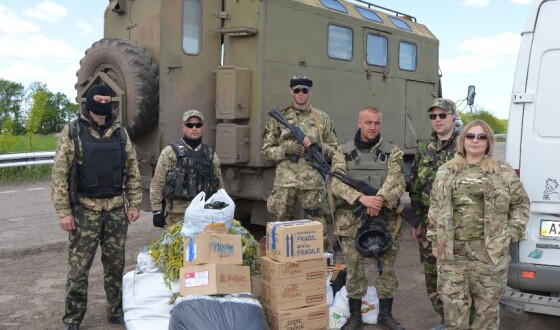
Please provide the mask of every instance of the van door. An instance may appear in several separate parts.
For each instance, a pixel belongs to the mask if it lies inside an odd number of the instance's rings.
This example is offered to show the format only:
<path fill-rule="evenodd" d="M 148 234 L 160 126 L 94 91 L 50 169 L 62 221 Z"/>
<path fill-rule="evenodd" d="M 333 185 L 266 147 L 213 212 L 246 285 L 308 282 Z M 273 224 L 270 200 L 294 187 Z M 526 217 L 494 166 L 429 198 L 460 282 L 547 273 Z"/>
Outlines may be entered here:
<path fill-rule="evenodd" d="M 543 2 L 539 10 L 528 64 L 526 92 L 516 93 L 514 89 L 514 104 L 516 99 L 525 99 L 523 115 L 519 164 L 520 177 L 528 193 L 531 203 L 530 221 L 527 228 L 527 239 L 519 243 L 519 261 L 525 263 L 556 266 L 560 264 L 560 128 L 560 109 L 558 81 L 560 74 L 560 33 L 560 21 L 557 15 L 560 11 L 560 1 Z"/>

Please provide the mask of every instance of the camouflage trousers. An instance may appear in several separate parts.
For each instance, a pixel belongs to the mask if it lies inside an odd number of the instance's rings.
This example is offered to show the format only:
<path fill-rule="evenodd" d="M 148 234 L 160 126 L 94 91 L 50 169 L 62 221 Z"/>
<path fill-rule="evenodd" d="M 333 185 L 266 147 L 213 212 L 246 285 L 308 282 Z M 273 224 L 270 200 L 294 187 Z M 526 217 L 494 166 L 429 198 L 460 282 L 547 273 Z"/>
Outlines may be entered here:
<path fill-rule="evenodd" d="M 422 232 L 418 235 L 419 243 L 419 248 L 420 260 L 424 267 L 425 280 L 428 297 L 435 311 L 443 318 L 443 304 L 439 296 L 437 289 L 437 259 L 432 254 L 432 243 L 426 239 L 426 229 L 424 226 Z"/>
<path fill-rule="evenodd" d="M 366 294 L 368 285 L 368 279 L 365 270 L 366 258 L 359 254 L 355 246 L 355 238 L 351 237 L 339 236 L 339 240 L 344 256 L 347 274 L 346 281 L 346 287 L 349 298 L 361 299 Z M 399 247 L 400 234 L 399 234 L 386 254 L 381 257 L 381 261 L 383 266 L 383 272 L 380 276 L 376 271 L 370 276 L 375 276 L 373 284 L 377 290 L 377 294 L 380 299 L 393 298 L 398 286 L 398 281 L 396 276 L 394 267 Z M 375 264 L 375 259 L 367 259 L 372 260 Z"/>
<path fill-rule="evenodd" d="M 445 319 L 445 328 L 450 330 L 457 329 L 482 329 L 495 330 L 499 329 L 499 299 L 506 285 L 509 258 L 505 258 L 497 266 L 490 258 L 485 247 L 484 240 L 475 240 L 471 241 L 454 241 L 453 252 L 454 260 L 438 260 L 438 267 L 439 277 L 438 286 L 441 291 L 441 298 L 443 302 Z"/>
<path fill-rule="evenodd" d="M 88 275 L 94 259 L 98 245 L 101 247 L 101 260 L 104 271 L 104 287 L 107 299 L 107 317 L 123 316 L 122 301 L 122 282 L 125 259 L 125 244 L 128 227 L 128 223 L 123 207 L 116 208 L 110 211 L 94 211 L 79 205 L 74 209 L 74 217 L 76 229 L 69 233 L 69 259 L 68 266 L 69 270 L 66 288 L 65 314 L 62 321 L 66 324 L 81 324 L 87 309 L 88 281 Z"/>
<path fill-rule="evenodd" d="M 267 201 L 267 208 L 272 217 L 272 221 L 287 221 L 291 220 L 295 205 L 295 200 L 299 201 L 304 210 L 312 210 L 318 213 L 314 215 L 305 214 L 305 218 L 311 220 L 318 221 L 323 224 L 324 246 L 324 250 L 332 252 L 332 248 L 328 239 L 327 225 L 325 217 L 323 216 L 321 202 L 322 190 L 304 190 L 293 187 L 275 187 Z"/>

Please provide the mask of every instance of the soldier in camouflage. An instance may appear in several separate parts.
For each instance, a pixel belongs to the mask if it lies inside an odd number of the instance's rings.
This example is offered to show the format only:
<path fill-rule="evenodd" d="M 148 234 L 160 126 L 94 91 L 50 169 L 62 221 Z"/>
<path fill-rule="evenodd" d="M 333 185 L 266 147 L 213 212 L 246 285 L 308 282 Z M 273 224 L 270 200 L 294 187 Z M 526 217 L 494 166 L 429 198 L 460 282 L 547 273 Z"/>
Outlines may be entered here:
<path fill-rule="evenodd" d="M 87 309 L 88 274 L 99 244 L 102 252 L 101 259 L 104 271 L 104 283 L 107 300 L 107 319 L 109 323 L 123 324 L 122 293 L 122 280 L 125 261 L 125 243 L 129 223 L 136 221 L 139 217 L 139 209 L 141 201 L 141 180 L 134 148 L 126 132 L 112 112 L 110 89 L 104 85 L 93 85 L 89 90 L 80 118 L 65 126 L 59 136 L 52 171 L 52 201 L 59 217 L 59 227 L 69 233 L 69 273 L 67 278 L 65 313 L 63 319 L 66 329 L 78 329 Z"/>
<path fill-rule="evenodd" d="M 431 329 L 436 330 L 443 329 L 443 305 L 437 293 L 437 277 L 436 260 L 432 255 L 432 247 L 425 235 L 427 227 L 427 217 L 430 200 L 430 194 L 437 169 L 443 164 L 454 157 L 456 150 L 456 140 L 458 135 L 455 131 L 455 121 L 457 117 L 456 106 L 454 102 L 448 99 L 438 98 L 433 103 L 428 110 L 428 115 L 431 121 L 433 131 L 431 139 L 419 145 L 418 150 L 412 164 L 411 173 L 411 184 L 409 192 L 412 210 L 417 214 L 421 222 L 412 225 L 412 237 L 419 244 L 420 260 L 424 264 L 425 279 L 428 296 L 435 310 L 442 317 L 442 322 Z"/>
<path fill-rule="evenodd" d="M 364 267 L 365 259 L 357 250 L 355 244 L 355 238 L 362 221 L 360 217 L 354 215 L 352 211 L 355 205 L 359 202 L 368 208 L 368 215 L 377 217 L 384 206 L 387 210 L 386 227 L 393 237 L 393 243 L 389 251 L 380 258 L 384 268 L 382 274 L 375 279 L 375 285 L 380 301 L 380 311 L 377 322 L 384 325 L 391 329 L 405 329 L 392 316 L 393 298 L 398 285 L 394 267 L 399 246 L 400 232 L 400 218 L 396 212 L 400 204 L 400 198 L 405 189 L 403 154 L 399 147 L 383 139 L 381 135 L 382 114 L 376 107 L 367 107 L 360 112 L 358 122 L 359 129 L 356 133 L 354 139 L 342 145 L 333 158 L 332 165 L 333 170 L 346 173 L 350 176 L 366 182 L 371 186 L 379 190 L 376 196 L 365 196 L 335 178 L 330 186 L 334 195 L 337 199 L 337 206 L 335 216 L 335 232 L 338 236 L 344 256 L 347 268 L 346 288 L 348 293 L 351 316 L 343 329 L 362 329 L 361 306 L 361 301 L 367 290 L 368 282 Z"/>
<path fill-rule="evenodd" d="M 509 164 L 494 157 L 493 153 L 495 145 L 494 133 L 488 124 L 480 120 L 474 120 L 467 124 L 457 139 L 457 155 L 439 168 L 433 186 L 428 216 L 427 238 L 433 245 L 433 256 L 437 258 L 438 280 L 438 291 L 443 304 L 445 319 L 445 329 L 499 329 L 499 300 L 507 282 L 508 266 L 511 259 L 509 252 L 510 243 L 516 242 L 524 238 L 529 210 L 529 202 L 527 194 L 517 175 Z"/>
<path fill-rule="evenodd" d="M 205 130 L 204 116 L 200 111 L 192 109 L 185 112 L 182 118 L 181 128 L 184 134 L 183 138 L 175 143 L 164 148 L 160 154 L 150 186 L 150 198 L 153 215 L 153 222 L 156 227 L 162 227 L 183 221 L 185 210 L 196 195 L 202 191 L 209 197 L 219 189 L 224 187 L 222 178 L 219 158 L 212 148 L 202 142 L 202 137 Z"/>
<path fill-rule="evenodd" d="M 319 172 L 310 166 L 304 158 L 304 148 L 316 144 L 322 152 L 326 159 L 330 161 L 336 149 L 336 136 L 333 123 L 327 114 L 322 111 L 312 107 L 309 100 L 312 93 L 313 81 L 306 76 L 295 76 L 290 81 L 290 90 L 293 100 L 291 105 L 281 111 L 291 124 L 299 127 L 306 136 L 302 145 L 291 135 L 289 130 L 272 118 L 266 123 L 264 132 L 262 154 L 265 159 L 276 164 L 276 174 L 271 195 L 267 202 L 267 208 L 272 217 L 273 221 L 289 221 L 296 199 L 300 202 L 304 210 L 306 218 L 319 221 L 326 225 L 325 219 L 322 213 L 320 197 L 324 188 L 325 183 Z"/>

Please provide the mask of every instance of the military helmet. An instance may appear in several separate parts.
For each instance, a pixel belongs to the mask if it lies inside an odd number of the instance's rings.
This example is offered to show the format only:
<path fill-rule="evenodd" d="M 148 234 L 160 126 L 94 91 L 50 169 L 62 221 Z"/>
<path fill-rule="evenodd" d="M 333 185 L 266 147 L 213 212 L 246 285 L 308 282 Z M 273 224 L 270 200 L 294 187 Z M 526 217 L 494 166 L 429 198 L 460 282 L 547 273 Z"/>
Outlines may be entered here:
<path fill-rule="evenodd" d="M 378 258 L 385 254 L 390 248 L 392 244 L 392 236 L 383 225 L 375 224 L 371 224 L 369 227 L 359 231 L 356 237 L 355 243 L 357 251 L 365 258 Z"/>

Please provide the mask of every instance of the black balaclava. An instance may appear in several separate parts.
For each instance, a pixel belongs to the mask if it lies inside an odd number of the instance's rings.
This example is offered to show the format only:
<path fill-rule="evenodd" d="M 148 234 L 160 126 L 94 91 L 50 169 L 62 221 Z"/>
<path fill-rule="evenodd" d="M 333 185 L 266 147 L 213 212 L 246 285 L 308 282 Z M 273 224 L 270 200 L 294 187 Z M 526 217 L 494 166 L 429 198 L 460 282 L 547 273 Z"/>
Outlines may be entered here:
<path fill-rule="evenodd" d="M 105 85 L 100 84 L 96 84 L 91 86 L 88 92 L 86 100 L 86 108 L 90 111 L 97 115 L 102 116 L 111 116 L 112 112 L 112 107 L 110 103 L 103 103 L 97 102 L 93 99 L 94 95 L 111 96 L 111 92 L 109 88 Z"/>

